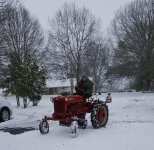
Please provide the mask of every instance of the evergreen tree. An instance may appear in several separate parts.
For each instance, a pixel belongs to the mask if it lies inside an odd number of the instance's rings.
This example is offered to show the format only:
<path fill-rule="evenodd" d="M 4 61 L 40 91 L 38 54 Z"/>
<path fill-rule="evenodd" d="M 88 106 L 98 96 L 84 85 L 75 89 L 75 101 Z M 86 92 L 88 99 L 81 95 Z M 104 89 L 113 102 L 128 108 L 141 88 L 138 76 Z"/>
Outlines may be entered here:
<path fill-rule="evenodd" d="M 37 105 L 37 104 L 41 98 L 41 95 L 44 94 L 45 90 L 45 84 L 47 73 L 45 68 L 40 68 L 37 64 L 36 60 L 35 60 L 29 55 L 27 55 L 23 61 L 20 59 L 19 54 L 14 52 L 10 58 L 10 63 L 8 66 L 8 74 L 3 80 L 1 83 L 1 87 L 4 88 L 6 88 L 6 95 L 9 93 L 15 94 L 18 100 L 17 102 L 17 106 L 19 106 L 19 96 L 22 97 L 23 97 L 24 108 L 28 107 L 27 106 L 27 96 L 33 103 L 33 105 Z"/>
<path fill-rule="evenodd" d="M 35 63 L 30 65 L 30 71 L 31 69 L 29 79 L 29 85 L 30 89 L 29 94 L 28 96 L 31 101 L 33 102 L 33 106 L 36 106 L 40 100 L 41 99 L 41 95 L 44 94 L 46 89 L 45 88 L 46 79 L 47 73 L 45 68 L 39 68 L 39 66 Z"/>

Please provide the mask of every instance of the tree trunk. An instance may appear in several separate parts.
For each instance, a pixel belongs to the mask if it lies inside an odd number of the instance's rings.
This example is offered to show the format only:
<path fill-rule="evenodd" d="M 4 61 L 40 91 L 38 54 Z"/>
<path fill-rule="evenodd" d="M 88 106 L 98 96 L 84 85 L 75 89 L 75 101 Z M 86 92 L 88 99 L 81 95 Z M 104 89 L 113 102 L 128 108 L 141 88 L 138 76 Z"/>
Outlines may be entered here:
<path fill-rule="evenodd" d="M 80 70 L 79 66 L 77 66 L 76 75 L 77 84 L 80 80 L 80 72 L 79 68 Z"/>
<path fill-rule="evenodd" d="M 27 108 L 27 97 L 23 97 L 23 102 L 24 108 Z"/>
<path fill-rule="evenodd" d="M 146 90 L 149 91 L 151 86 L 151 80 L 149 79 L 147 79 L 146 84 Z"/>
<path fill-rule="evenodd" d="M 33 105 L 34 106 L 38 106 L 38 102 L 35 100 L 32 101 Z"/>
<path fill-rule="evenodd" d="M 72 76 L 70 80 L 71 86 L 71 93 L 73 96 L 74 84 L 73 77 Z"/>
<path fill-rule="evenodd" d="M 20 107 L 20 103 L 19 96 L 16 95 L 17 107 Z"/>
<path fill-rule="evenodd" d="M 96 93 L 96 86 L 95 77 L 93 77 L 93 93 Z"/>

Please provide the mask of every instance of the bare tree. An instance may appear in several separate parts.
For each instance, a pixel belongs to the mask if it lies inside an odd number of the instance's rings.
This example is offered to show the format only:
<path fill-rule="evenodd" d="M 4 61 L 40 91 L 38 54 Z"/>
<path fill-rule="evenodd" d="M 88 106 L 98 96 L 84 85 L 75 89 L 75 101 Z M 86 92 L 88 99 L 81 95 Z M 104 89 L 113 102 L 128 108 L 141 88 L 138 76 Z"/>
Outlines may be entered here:
<path fill-rule="evenodd" d="M 6 55 L 10 53 L 11 52 L 15 52 L 13 51 L 20 53 L 21 60 L 24 60 L 24 58 L 26 54 L 30 54 L 36 57 L 39 55 L 40 51 L 42 51 L 43 47 L 43 39 L 44 39 L 42 30 L 38 21 L 36 18 L 30 16 L 30 13 L 21 5 L 17 7 L 19 8 L 10 8 L 10 9 L 7 13 L 7 19 L 3 25 L 2 28 L 4 34 L 2 34 L 4 42 L 3 43 L 4 48 L 2 49 L 4 50 Z"/>
<path fill-rule="evenodd" d="M 84 8 L 78 8 L 74 3 L 72 4 L 64 4 L 64 6 L 56 13 L 55 17 L 51 20 L 50 21 L 49 40 L 48 44 L 51 58 L 51 65 L 54 70 L 54 71 L 58 72 L 59 70 L 59 74 L 67 76 L 69 75 L 73 76 L 74 75 L 77 79 L 78 82 L 79 78 L 79 77 L 82 73 L 82 69 L 85 57 L 84 56 L 85 51 L 89 43 L 96 35 L 96 31 L 97 31 L 99 26 L 98 21 L 90 12 L 88 9 Z"/>
<path fill-rule="evenodd" d="M 88 73 L 93 79 L 94 86 L 93 87 L 93 92 L 97 92 L 100 91 L 105 80 L 106 79 L 105 74 L 107 70 L 109 63 L 109 51 L 108 47 L 104 41 L 106 41 L 106 40 L 101 38 L 90 42 L 87 49 L 85 54 L 86 58 L 86 62 L 83 64 L 85 64 L 84 71 Z"/>
<path fill-rule="evenodd" d="M 10 7 L 12 5 L 16 5 L 14 4 L 18 2 L 13 2 L 13 0 L 0 0 L 0 25 L 4 20 L 5 22 L 6 17 L 7 19 L 6 13 Z"/>
<path fill-rule="evenodd" d="M 148 90 L 150 87 L 151 82 L 152 78 L 151 77 L 152 71 L 150 66 L 151 66 L 152 53 L 154 46 L 154 4 L 153 0 L 137 0 L 127 5 L 123 10 L 119 10 L 116 15 L 113 21 L 113 32 L 116 38 L 117 42 L 117 48 L 115 52 L 115 56 L 117 63 L 121 65 L 124 64 L 130 65 L 132 64 L 135 69 L 134 76 L 139 79 L 140 78 L 142 83 L 142 87 L 141 88 Z"/>
<path fill-rule="evenodd" d="M 0 80 L 2 77 L 3 71 L 5 67 L 6 62 L 5 62 L 3 50 L 3 43 L 2 45 L 3 41 L 2 35 L 3 31 L 3 24 L 7 18 L 7 12 L 8 12 L 10 7 L 13 6 L 14 6 L 18 3 L 17 2 L 10 0 L 0 0 Z"/>
<path fill-rule="evenodd" d="M 20 96 L 24 97 L 24 101 L 28 95 L 27 94 L 27 93 L 20 90 L 17 90 L 18 86 L 18 82 L 21 82 L 23 78 L 27 79 L 27 83 L 28 83 L 29 77 L 28 78 L 29 65 L 28 61 L 30 60 L 34 62 L 40 62 L 40 58 L 41 54 L 43 51 L 43 39 L 44 41 L 43 33 L 41 29 L 40 25 L 37 19 L 31 16 L 27 9 L 26 9 L 21 5 L 17 5 L 19 6 L 15 8 L 11 6 L 6 13 L 7 17 L 2 26 L 2 34 L 1 34 L 3 42 L 2 45 L 3 54 L 7 61 L 7 64 L 11 65 L 13 69 L 9 70 L 9 75 L 11 75 L 11 80 L 13 87 L 11 87 L 11 92 L 13 92 L 13 94 L 17 95 L 19 101 L 19 96 Z M 22 73 L 22 69 L 19 68 L 24 68 L 23 71 L 27 70 L 28 71 Z"/>

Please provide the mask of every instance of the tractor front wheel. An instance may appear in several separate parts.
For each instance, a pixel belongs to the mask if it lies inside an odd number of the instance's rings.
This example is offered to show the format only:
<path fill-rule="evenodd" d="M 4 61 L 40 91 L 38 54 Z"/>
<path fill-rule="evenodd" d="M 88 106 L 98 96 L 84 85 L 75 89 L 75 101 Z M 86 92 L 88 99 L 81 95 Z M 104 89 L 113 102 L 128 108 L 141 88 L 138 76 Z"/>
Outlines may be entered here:
<path fill-rule="evenodd" d="M 104 127 L 107 123 L 108 119 L 108 108 L 106 104 L 95 104 L 92 109 L 91 114 L 91 122 L 93 127 L 96 128 Z"/>
<path fill-rule="evenodd" d="M 79 133 L 78 129 L 78 125 L 77 121 L 73 121 L 71 125 L 71 130 L 72 136 L 73 138 L 77 137 Z"/>
<path fill-rule="evenodd" d="M 39 129 L 41 134 L 47 134 L 49 131 L 49 125 L 47 121 L 43 120 L 41 120 L 39 125 Z"/>

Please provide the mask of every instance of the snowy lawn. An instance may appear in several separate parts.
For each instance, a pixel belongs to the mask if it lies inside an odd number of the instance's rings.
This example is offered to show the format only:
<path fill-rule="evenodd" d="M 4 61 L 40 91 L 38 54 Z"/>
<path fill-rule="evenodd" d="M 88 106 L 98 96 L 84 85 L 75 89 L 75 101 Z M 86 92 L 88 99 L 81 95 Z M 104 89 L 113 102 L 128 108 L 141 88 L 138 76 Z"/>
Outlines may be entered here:
<path fill-rule="evenodd" d="M 112 93 L 113 102 L 108 105 L 109 109 L 109 119 L 107 124 L 105 128 L 95 129 L 92 128 L 90 120 L 90 113 L 86 116 L 88 120 L 88 125 L 87 129 L 79 129 L 79 135 L 76 139 L 71 137 L 70 128 L 58 126 L 58 122 L 51 121 L 49 122 L 50 130 L 48 134 L 44 135 L 40 134 L 39 130 L 30 131 L 22 134 L 14 135 L 0 131 L 0 150 L 45 150 L 73 150 L 95 150 L 99 149 L 114 150 L 153 150 L 154 148 L 154 93 Z M 49 101 L 50 96 L 44 96 L 42 100 L 37 107 L 28 106 L 27 110 L 21 107 L 16 109 L 16 104 L 15 97 L 9 97 L 6 100 L 11 102 L 13 107 L 13 114 L 12 119 L 6 122 L 0 124 L 0 129 L 7 127 L 33 127 L 38 129 L 39 120 L 40 121 L 44 115 L 51 115 L 53 111 L 53 104 Z M 102 94 L 102 99 L 105 99 L 106 94 Z"/>

